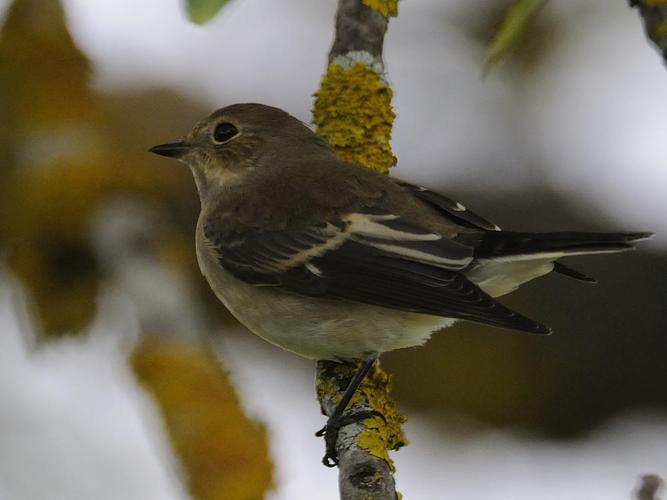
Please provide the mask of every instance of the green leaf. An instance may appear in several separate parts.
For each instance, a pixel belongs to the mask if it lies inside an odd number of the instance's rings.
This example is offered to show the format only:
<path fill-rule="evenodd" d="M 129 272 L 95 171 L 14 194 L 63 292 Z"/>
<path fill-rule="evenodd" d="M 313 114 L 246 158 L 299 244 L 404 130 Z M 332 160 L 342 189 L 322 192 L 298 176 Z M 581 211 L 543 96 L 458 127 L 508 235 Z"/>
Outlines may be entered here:
<path fill-rule="evenodd" d="M 221 8 L 227 4 L 229 0 L 187 0 L 187 9 L 190 19 L 197 24 L 203 24 L 214 18 Z"/>
<path fill-rule="evenodd" d="M 506 14 L 498 30 L 490 42 L 487 48 L 486 55 L 483 67 L 483 75 L 487 74 L 489 70 L 505 57 L 517 44 L 521 37 L 530 25 L 535 16 L 546 4 L 548 0 L 516 0 L 507 10 Z"/>

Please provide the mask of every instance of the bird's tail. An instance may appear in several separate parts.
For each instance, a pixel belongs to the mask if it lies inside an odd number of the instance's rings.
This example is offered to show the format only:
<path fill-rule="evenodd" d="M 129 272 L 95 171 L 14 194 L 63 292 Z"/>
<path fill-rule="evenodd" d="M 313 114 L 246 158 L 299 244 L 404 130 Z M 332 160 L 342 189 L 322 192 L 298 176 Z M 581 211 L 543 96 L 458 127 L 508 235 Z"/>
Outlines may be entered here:
<path fill-rule="evenodd" d="M 486 258 L 498 261 L 511 261 L 541 259 L 556 259 L 564 256 L 621 252 L 634 249 L 636 242 L 652 237 L 652 233 L 646 232 L 624 233 L 565 232 L 543 233 L 529 233 L 498 231 L 489 231 L 485 235 L 481 243 L 476 250 L 476 257 L 481 258 Z"/>

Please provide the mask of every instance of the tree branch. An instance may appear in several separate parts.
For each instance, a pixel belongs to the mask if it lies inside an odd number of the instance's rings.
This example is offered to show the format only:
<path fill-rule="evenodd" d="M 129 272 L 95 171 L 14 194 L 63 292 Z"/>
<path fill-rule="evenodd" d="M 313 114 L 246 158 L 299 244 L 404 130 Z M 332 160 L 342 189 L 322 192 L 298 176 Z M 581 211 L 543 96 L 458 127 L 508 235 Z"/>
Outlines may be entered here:
<path fill-rule="evenodd" d="M 337 443 L 337 448 L 339 463 L 339 484 L 340 492 L 342 500 L 389 499 L 397 499 L 393 475 L 394 467 L 387 450 L 397 449 L 407 443 L 400 426 L 406 419 L 396 411 L 395 404 L 391 398 L 391 377 L 376 363 L 356 393 L 349 406 L 348 411 L 355 412 L 372 410 L 377 412 L 385 418 L 375 417 L 343 427 L 340 431 Z M 358 366 L 327 361 L 318 361 L 316 374 L 317 386 L 317 395 L 324 414 L 331 415 Z"/>
<path fill-rule="evenodd" d="M 329 54 L 329 63 L 335 63 L 337 58 L 344 58 L 351 53 L 366 52 L 382 66 L 382 56 L 384 36 L 388 26 L 388 19 L 378 11 L 371 8 L 358 0 L 340 0 L 336 18 L 336 36 Z M 373 66 L 373 62 L 368 65 Z"/>
<path fill-rule="evenodd" d="M 634 496 L 635 500 L 660 500 L 657 495 L 662 488 L 664 483 L 660 476 L 653 474 L 645 474 L 640 477 L 640 482 Z"/>
<path fill-rule="evenodd" d="M 663 59 L 667 64 L 667 0 L 629 0 L 632 7 L 638 8 L 643 20 L 646 35 L 655 45 L 662 55 Z"/>
<path fill-rule="evenodd" d="M 392 92 L 384 77 L 384 64 L 382 58 L 383 43 L 389 16 L 397 14 L 397 0 L 339 0 L 336 21 L 336 34 L 329 56 L 329 65 L 320 85 L 314 105 L 313 118 L 319 132 L 346 160 L 386 173 L 396 162 L 390 143 L 392 125 L 395 116 L 391 106 Z M 384 372 L 377 362 L 357 391 L 347 411 L 375 411 L 385 418 L 375 417 L 342 427 L 337 442 L 340 493 L 343 500 L 380 499 L 397 499 L 393 474 L 394 466 L 387 452 L 408 444 L 400 426 L 406 419 L 396 411 L 395 404 L 390 396 L 390 376 Z M 319 360 L 317 367 L 317 394 L 323 413 L 330 416 L 358 366 Z"/>
<path fill-rule="evenodd" d="M 390 145 L 391 129 L 395 115 L 391 106 L 392 91 L 384 78 L 384 65 L 382 59 L 383 37 L 387 27 L 386 17 L 364 4 L 372 0 L 339 0 L 336 22 L 336 35 L 329 57 L 330 63 L 320 85 L 314 105 L 313 120 L 318 129 L 318 133 L 328 141 L 342 157 L 350 161 L 384 173 L 397 162 Z"/>

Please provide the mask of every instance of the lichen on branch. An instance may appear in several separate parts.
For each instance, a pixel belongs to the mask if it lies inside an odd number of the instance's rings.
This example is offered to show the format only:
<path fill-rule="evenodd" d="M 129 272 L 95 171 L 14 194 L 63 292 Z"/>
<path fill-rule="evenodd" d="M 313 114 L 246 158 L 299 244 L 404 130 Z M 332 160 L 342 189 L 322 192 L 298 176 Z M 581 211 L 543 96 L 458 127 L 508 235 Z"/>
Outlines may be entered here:
<path fill-rule="evenodd" d="M 357 63 L 348 68 L 332 63 L 328 67 L 316 96 L 313 114 L 313 119 L 319 134 L 327 140 L 344 159 L 359 164 L 385 174 L 397 161 L 390 144 L 391 132 L 395 114 L 391 106 L 392 90 L 380 75 L 368 66 L 361 63 Z"/>
<path fill-rule="evenodd" d="M 386 17 L 394 17 L 398 15 L 398 0 L 362 0 L 364 4 L 373 9 L 377 11 Z"/>
<path fill-rule="evenodd" d="M 388 465 L 391 471 L 395 470 L 393 462 L 389 456 L 388 450 L 397 450 L 408 443 L 401 426 L 407 420 L 405 416 L 399 413 L 391 396 L 391 376 L 381 369 L 378 361 L 362 383 L 349 404 L 348 411 L 353 413 L 371 410 L 382 416 L 377 416 L 366 419 L 359 424 L 349 425 L 340 432 L 339 454 L 343 455 L 353 447 L 364 449 L 370 454 L 385 461 Z M 316 392 L 325 413 L 330 413 L 340 400 L 342 394 L 359 366 L 358 364 L 346 364 L 318 362 Z"/>

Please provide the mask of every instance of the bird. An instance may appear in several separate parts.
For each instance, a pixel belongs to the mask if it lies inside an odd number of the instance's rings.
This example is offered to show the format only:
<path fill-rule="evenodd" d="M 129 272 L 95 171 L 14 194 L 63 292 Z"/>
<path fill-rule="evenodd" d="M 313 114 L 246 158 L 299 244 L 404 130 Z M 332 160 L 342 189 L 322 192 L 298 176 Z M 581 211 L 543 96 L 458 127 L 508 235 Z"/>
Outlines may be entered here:
<path fill-rule="evenodd" d="M 195 238 L 197 258 L 202 273 L 221 302 L 248 329 L 269 342 L 305 358 L 340 362 L 361 361 L 358 369 L 319 436 L 326 437 L 325 465 L 337 465 L 335 446 L 339 427 L 370 415 L 345 415 L 345 410 L 357 388 L 382 352 L 425 344 L 433 333 L 462 320 L 540 335 L 549 334 L 550 328 L 502 305 L 496 298 L 516 290 L 520 285 L 553 271 L 587 283 L 595 280 L 559 262 L 560 257 L 621 252 L 634 249 L 637 242 L 653 235 L 648 232 L 605 233 L 585 232 L 536 233 L 505 231 L 444 194 L 357 165 L 340 157 L 328 143 L 304 123 L 279 108 L 257 103 L 240 103 L 221 108 L 199 122 L 182 140 L 151 147 L 150 152 L 179 160 L 191 169 L 201 203 Z"/>

